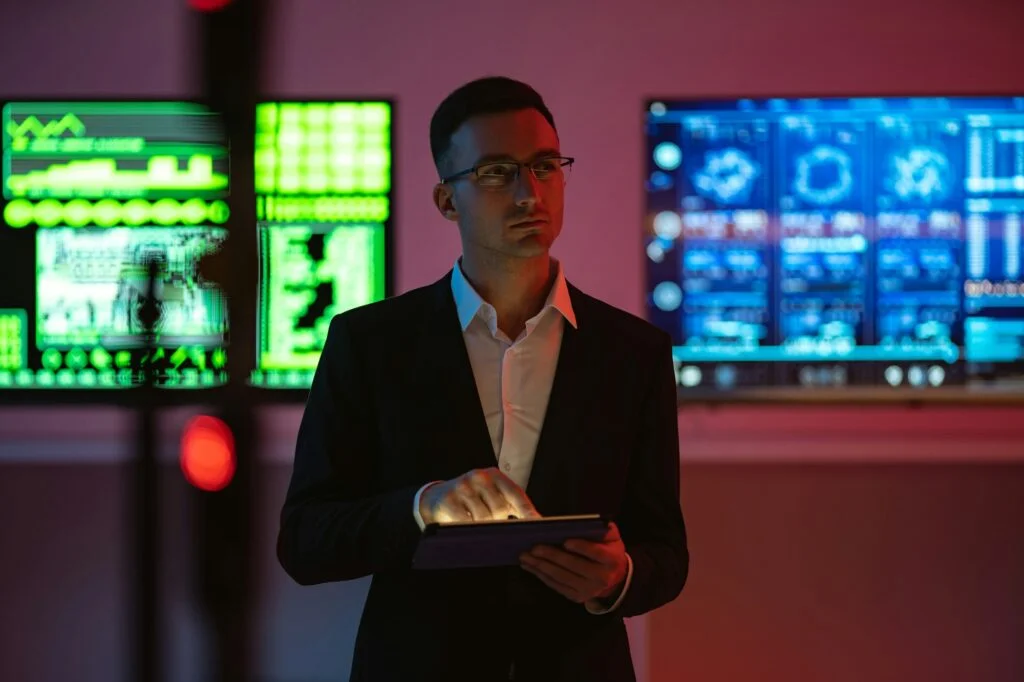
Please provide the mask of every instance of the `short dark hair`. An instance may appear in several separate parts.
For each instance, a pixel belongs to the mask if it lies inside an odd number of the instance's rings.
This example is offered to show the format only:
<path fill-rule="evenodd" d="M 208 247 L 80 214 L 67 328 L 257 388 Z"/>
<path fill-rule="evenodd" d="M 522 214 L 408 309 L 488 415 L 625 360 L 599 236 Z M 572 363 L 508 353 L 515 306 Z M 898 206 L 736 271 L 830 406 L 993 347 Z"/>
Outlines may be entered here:
<path fill-rule="evenodd" d="M 451 137 L 459 127 L 469 119 L 475 116 L 534 108 L 541 113 L 551 126 L 555 128 L 553 116 L 538 92 L 525 83 L 506 77 L 492 76 L 474 80 L 461 86 L 448 95 L 435 110 L 430 122 L 430 146 L 435 165 L 439 170 L 451 145 Z"/>

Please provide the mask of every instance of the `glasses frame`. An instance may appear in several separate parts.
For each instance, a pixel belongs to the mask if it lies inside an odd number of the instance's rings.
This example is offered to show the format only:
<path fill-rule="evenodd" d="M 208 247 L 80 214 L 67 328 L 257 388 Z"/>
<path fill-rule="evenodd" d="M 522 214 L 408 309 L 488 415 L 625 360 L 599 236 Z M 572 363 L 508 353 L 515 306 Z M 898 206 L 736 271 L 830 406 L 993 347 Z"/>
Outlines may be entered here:
<path fill-rule="evenodd" d="M 489 187 L 483 186 L 484 189 L 506 189 L 514 185 L 521 177 L 522 168 L 527 168 L 539 182 L 546 182 L 548 178 L 542 179 L 537 176 L 533 165 L 540 162 L 558 160 L 560 169 L 568 167 L 571 171 L 572 166 L 575 162 L 575 157 L 557 156 L 545 156 L 530 162 L 506 161 L 489 161 L 477 164 L 469 168 L 440 179 L 441 184 L 450 184 L 455 180 L 472 175 L 479 185 L 479 169 L 488 166 L 502 164 L 509 165 L 513 164 L 517 167 L 515 176 L 508 185 L 501 187 Z"/>

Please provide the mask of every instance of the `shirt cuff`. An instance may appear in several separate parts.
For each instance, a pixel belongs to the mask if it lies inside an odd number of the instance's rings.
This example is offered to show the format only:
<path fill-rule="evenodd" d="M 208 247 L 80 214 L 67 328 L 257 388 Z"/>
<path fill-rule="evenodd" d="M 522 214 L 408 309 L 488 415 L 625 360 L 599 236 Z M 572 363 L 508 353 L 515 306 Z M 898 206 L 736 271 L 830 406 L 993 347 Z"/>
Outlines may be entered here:
<path fill-rule="evenodd" d="M 627 564 L 627 574 L 624 583 L 620 592 L 614 603 L 606 608 L 603 601 L 596 599 L 589 600 L 585 603 L 585 607 L 588 612 L 595 615 L 601 615 L 613 612 L 620 604 L 624 598 L 630 586 L 633 573 L 633 563 L 630 555 L 626 552 Z"/>
<path fill-rule="evenodd" d="M 443 481 L 435 481 L 426 484 L 418 490 L 414 497 L 413 506 L 413 512 L 414 518 L 420 530 L 424 530 L 426 525 L 420 513 L 420 502 L 422 493 L 428 488 Z"/>

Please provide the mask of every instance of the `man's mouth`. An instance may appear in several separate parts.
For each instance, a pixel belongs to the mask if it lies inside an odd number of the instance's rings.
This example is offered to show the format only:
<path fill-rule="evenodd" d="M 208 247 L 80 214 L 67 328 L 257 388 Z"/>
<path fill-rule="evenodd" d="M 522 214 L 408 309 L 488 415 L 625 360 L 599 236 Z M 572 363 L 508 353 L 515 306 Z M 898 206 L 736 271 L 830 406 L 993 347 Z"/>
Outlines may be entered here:
<path fill-rule="evenodd" d="M 517 222 L 511 225 L 512 228 L 517 229 L 522 229 L 537 228 L 546 224 L 549 220 L 542 218 L 532 218 Z"/>

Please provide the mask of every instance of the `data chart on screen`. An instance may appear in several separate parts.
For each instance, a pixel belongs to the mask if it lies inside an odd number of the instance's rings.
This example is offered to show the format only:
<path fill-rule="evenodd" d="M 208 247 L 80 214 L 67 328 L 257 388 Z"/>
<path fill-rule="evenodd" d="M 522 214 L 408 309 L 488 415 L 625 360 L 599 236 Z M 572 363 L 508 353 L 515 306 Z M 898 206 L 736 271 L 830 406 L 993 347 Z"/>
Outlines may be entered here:
<path fill-rule="evenodd" d="M 678 383 L 682 390 L 738 391 L 745 388 L 870 386 L 927 389 L 1024 376 L 1024 277 L 1021 260 L 1024 207 L 1024 97 L 883 98 L 664 100 L 648 101 L 645 112 L 646 168 L 643 180 L 646 206 L 643 224 L 647 287 L 646 317 L 672 335 Z"/>

